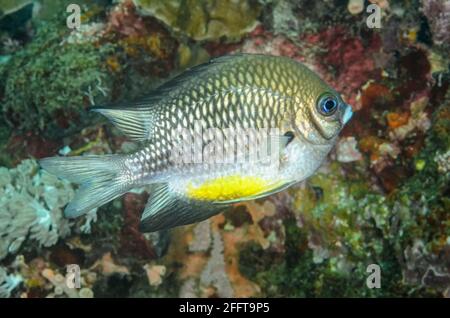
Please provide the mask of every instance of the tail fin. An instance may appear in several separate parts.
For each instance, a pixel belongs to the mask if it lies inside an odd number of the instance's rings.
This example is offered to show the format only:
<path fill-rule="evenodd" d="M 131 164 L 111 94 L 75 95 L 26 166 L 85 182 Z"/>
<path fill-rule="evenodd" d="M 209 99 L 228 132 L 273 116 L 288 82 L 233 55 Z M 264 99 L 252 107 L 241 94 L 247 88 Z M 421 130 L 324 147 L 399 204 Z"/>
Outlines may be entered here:
<path fill-rule="evenodd" d="M 65 215 L 70 218 L 74 218 L 84 214 L 114 199 L 129 190 L 130 186 L 123 174 L 124 168 L 124 157 L 119 155 L 104 155 L 100 156 L 57 157 L 44 158 L 39 162 L 42 168 L 59 177 L 81 185 L 75 195 L 74 199 L 69 203 L 65 209 Z"/>

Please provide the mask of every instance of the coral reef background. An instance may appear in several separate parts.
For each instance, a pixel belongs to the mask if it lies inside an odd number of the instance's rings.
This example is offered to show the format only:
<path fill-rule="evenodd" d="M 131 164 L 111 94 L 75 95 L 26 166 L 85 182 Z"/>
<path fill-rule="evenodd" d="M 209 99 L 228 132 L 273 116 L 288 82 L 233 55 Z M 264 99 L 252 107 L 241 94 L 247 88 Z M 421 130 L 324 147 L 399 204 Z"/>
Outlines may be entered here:
<path fill-rule="evenodd" d="M 77 1 L 81 9 L 81 26 L 74 30 L 66 26 L 68 0 L 0 0 L 0 297 L 425 297 L 450 297 L 450 63 L 450 0 L 323 0 L 245 0 L 231 1 L 209 0 L 115 0 Z M 132 151 L 137 147 L 101 118 L 85 111 L 90 105 L 129 99 L 147 92 L 185 69 L 214 57 L 238 52 L 257 53 L 287 56 L 306 64 L 334 87 L 357 111 L 326 162 L 316 174 L 306 182 L 268 199 L 238 205 L 233 210 L 198 224 L 150 234 L 138 232 L 139 218 L 149 194 L 145 191 L 129 193 L 77 220 L 65 220 L 62 211 L 73 195 L 76 186 L 40 171 L 35 159 L 56 155 L 101 154 Z M 64 280 L 68 264 L 78 264 L 81 271 L 80 289 L 68 289 Z M 381 270 L 381 289 L 366 287 L 367 266 L 378 263 Z M 372 13 L 365 10 L 374 3 L 380 10 L 381 28 L 371 28 L 365 23 Z"/>

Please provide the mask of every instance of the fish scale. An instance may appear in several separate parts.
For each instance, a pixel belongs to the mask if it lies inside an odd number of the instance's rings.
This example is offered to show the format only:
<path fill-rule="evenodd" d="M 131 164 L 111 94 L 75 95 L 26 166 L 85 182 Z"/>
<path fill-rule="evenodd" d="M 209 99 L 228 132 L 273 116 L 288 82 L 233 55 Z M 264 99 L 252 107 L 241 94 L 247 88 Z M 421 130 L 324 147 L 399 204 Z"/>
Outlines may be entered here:
<path fill-rule="evenodd" d="M 204 128 L 226 128 L 239 126 L 243 127 L 266 128 L 276 127 L 283 114 L 281 107 L 280 96 L 267 96 L 266 90 L 257 90 L 248 88 L 246 94 L 239 91 L 230 92 L 241 96 L 235 99 L 228 99 L 229 103 L 221 105 L 222 113 L 218 113 L 219 109 L 215 106 L 226 100 L 221 93 L 211 96 L 205 96 L 205 99 L 196 101 L 196 103 L 201 110 L 201 113 L 207 116 L 205 123 Z M 163 131 L 167 131 L 165 121 L 170 129 L 176 129 L 180 126 L 184 128 L 194 128 L 190 125 L 183 125 L 183 121 L 187 120 L 192 124 L 191 118 L 198 120 L 205 119 L 195 116 L 196 107 L 186 107 L 186 105 L 192 105 L 183 96 L 180 100 L 188 103 L 175 103 L 171 114 L 178 114 L 177 123 L 162 115 L 160 121 L 162 128 L 155 130 L 157 140 L 166 140 L 167 149 L 154 147 L 153 141 L 134 156 L 130 163 L 131 165 L 138 161 L 140 165 L 140 177 L 143 182 L 157 173 L 164 173 L 170 166 L 170 146 L 172 142 L 171 136 L 166 134 L 162 134 Z M 259 95 L 260 105 L 259 111 L 250 103 L 256 99 L 252 93 Z M 235 116 L 239 109 L 245 115 L 237 121 Z M 157 163 L 149 170 L 150 164 L 155 162 Z M 204 136 L 203 143 L 207 142 L 206 137 Z M 181 113 L 176 111 L 182 109 Z M 161 132 L 160 136 L 157 132 Z"/>

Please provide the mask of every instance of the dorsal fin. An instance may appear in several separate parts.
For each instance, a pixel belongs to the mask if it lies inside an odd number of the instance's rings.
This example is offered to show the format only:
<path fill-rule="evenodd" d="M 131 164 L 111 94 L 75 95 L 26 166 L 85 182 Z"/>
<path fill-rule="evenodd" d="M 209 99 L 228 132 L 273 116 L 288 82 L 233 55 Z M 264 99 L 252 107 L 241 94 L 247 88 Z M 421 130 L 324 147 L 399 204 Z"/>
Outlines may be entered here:
<path fill-rule="evenodd" d="M 227 55 L 211 59 L 207 62 L 188 68 L 181 73 L 177 75 L 170 80 L 160 86 L 156 89 L 155 93 L 159 94 L 163 93 L 164 94 L 189 82 L 194 79 L 198 79 L 200 80 L 205 79 L 203 75 L 207 72 L 215 72 L 217 67 L 219 67 L 225 64 L 233 62 L 235 60 L 240 59 L 246 56 L 246 54 L 235 54 L 231 55 Z"/>
<path fill-rule="evenodd" d="M 151 130 L 153 126 L 153 122 L 154 114 L 150 109 L 135 109 L 131 108 L 127 109 L 113 108 L 95 108 L 90 109 L 93 111 L 100 113 L 106 117 L 118 128 L 131 139 L 137 141 L 141 141 L 149 139 L 151 136 Z"/>

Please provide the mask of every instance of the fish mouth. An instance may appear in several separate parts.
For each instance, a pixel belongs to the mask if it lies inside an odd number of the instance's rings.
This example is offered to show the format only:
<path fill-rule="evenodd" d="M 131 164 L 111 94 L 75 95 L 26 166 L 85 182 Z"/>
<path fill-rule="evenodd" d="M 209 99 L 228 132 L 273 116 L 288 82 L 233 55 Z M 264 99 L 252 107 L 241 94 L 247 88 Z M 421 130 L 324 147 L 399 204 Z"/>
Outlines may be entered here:
<path fill-rule="evenodd" d="M 352 108 L 351 105 L 347 104 L 345 104 L 345 110 L 343 115 L 342 118 L 343 125 L 347 124 L 348 121 L 352 118 L 353 114 Z"/>

